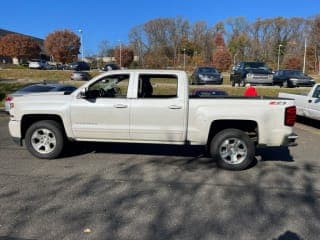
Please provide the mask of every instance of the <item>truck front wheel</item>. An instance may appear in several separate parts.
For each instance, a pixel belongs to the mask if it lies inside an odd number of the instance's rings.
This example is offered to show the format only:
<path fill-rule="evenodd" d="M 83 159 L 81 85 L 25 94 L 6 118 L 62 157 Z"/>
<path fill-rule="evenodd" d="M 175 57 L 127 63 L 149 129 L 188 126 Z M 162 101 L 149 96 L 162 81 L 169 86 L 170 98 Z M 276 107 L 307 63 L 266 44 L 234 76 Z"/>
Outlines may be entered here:
<path fill-rule="evenodd" d="M 55 121 L 49 120 L 39 121 L 34 123 L 27 129 L 25 137 L 25 143 L 27 148 L 31 154 L 39 158 L 46 159 L 53 159 L 58 157 L 61 153 L 63 149 L 65 140 L 62 128 L 60 124 Z"/>
<path fill-rule="evenodd" d="M 210 149 L 210 153 L 214 160 L 216 160 L 218 165 L 224 169 L 233 170 L 243 170 L 247 168 L 251 164 L 254 159 L 255 153 L 255 147 L 253 142 L 246 133 L 240 130 L 236 129 L 225 129 L 220 132 L 211 140 Z"/>

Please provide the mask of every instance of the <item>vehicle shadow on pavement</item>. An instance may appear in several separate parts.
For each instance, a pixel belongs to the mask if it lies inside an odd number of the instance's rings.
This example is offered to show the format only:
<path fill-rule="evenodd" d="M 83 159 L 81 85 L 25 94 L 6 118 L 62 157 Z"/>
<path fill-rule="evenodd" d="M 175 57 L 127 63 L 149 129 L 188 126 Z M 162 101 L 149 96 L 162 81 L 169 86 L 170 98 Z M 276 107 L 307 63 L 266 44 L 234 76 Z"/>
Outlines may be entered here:
<path fill-rule="evenodd" d="M 256 152 L 256 156 L 260 156 L 261 159 L 259 160 L 264 161 L 279 161 L 290 162 L 294 162 L 294 160 L 290 152 L 288 147 L 270 147 L 266 148 L 257 148 Z"/>
<path fill-rule="evenodd" d="M 304 124 L 305 125 L 309 125 L 307 126 L 313 127 L 319 129 L 320 129 L 320 121 L 316 120 L 303 117 L 299 116 L 297 116 L 297 122 L 300 123 Z"/>
<path fill-rule="evenodd" d="M 293 232 L 289 231 L 286 231 L 286 232 L 278 237 L 278 238 L 272 240 L 303 240 L 303 238 L 297 234 Z"/>
<path fill-rule="evenodd" d="M 70 143 L 65 152 L 63 157 L 70 157 L 83 154 L 90 153 L 108 153 L 131 154 L 153 155 L 176 156 L 189 156 L 193 157 L 200 156 L 204 156 L 205 151 L 204 147 L 200 146 L 180 146 L 174 145 L 152 144 L 146 144 L 124 143 L 91 143 L 86 142 L 86 143 L 77 142 L 75 143 Z"/>

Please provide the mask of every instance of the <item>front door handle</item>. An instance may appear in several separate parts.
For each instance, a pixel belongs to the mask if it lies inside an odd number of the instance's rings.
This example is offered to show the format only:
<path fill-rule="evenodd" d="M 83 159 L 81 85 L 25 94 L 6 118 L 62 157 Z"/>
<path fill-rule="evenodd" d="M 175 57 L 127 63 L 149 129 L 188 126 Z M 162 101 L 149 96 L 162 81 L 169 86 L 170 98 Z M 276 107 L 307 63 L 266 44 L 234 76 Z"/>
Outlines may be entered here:
<path fill-rule="evenodd" d="M 312 102 L 311 98 L 309 101 L 308 99 L 308 103 L 312 103 Z"/>
<path fill-rule="evenodd" d="M 171 105 L 170 104 L 169 109 L 180 109 L 183 107 L 181 106 L 175 105 Z"/>
<path fill-rule="evenodd" d="M 121 104 L 115 104 L 114 107 L 117 108 L 127 108 L 128 106 L 129 105 Z"/>

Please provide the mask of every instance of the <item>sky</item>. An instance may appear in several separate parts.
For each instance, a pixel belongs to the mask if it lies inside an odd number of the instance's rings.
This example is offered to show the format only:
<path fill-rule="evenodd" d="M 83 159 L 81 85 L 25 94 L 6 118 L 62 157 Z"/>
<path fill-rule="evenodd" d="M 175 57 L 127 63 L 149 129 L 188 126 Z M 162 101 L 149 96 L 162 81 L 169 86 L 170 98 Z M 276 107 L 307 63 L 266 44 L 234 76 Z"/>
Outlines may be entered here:
<path fill-rule="evenodd" d="M 156 18 L 173 17 L 182 17 L 188 20 L 191 24 L 200 21 L 205 21 L 209 26 L 213 26 L 217 22 L 225 20 L 230 17 L 244 16 L 250 23 L 258 18 L 269 18 L 281 16 L 286 18 L 293 17 L 300 17 L 307 18 L 320 14 L 320 0 L 216 0 L 103 0 L 72 0 L 38 1 L 10 0 L 8 1 L 2 1 L 0 7 L 1 18 L 0 23 L 0 28 L 44 39 L 48 34 L 56 30 L 69 29 L 79 34 L 78 30 L 82 28 L 83 46 L 85 55 L 91 55 L 97 53 L 99 44 L 103 41 L 108 41 L 110 45 L 119 45 L 120 42 L 124 44 L 128 44 L 128 34 L 132 28 L 145 23 Z"/>

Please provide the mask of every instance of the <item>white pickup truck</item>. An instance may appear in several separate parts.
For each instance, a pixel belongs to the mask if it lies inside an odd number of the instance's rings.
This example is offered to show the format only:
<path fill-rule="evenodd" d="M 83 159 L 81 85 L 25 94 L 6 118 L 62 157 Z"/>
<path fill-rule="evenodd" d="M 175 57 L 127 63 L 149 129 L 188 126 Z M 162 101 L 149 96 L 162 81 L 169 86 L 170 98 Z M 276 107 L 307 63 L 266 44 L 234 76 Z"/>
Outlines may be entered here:
<path fill-rule="evenodd" d="M 204 145 L 220 167 L 233 170 L 239 170 L 247 168 L 254 159 L 256 145 L 267 146 L 284 146 L 295 145 L 297 135 L 293 133 L 293 126 L 295 122 L 296 110 L 293 100 L 261 97 L 235 97 L 203 98 L 189 95 L 188 77 L 184 71 L 166 70 L 118 70 L 104 73 L 94 78 L 69 95 L 61 93 L 37 93 L 15 98 L 11 104 L 9 128 L 11 136 L 20 146 L 24 142 L 28 150 L 35 156 L 39 158 L 51 159 L 60 156 L 67 141 L 118 142 L 158 144 L 177 144 Z"/>
<path fill-rule="evenodd" d="M 313 88 L 306 94 L 299 94 L 279 93 L 279 97 L 286 98 L 294 99 L 295 100 L 295 104 L 297 108 L 297 115 L 309 118 L 316 120 L 320 120 L 320 84 L 317 84 L 313 86 Z"/>

